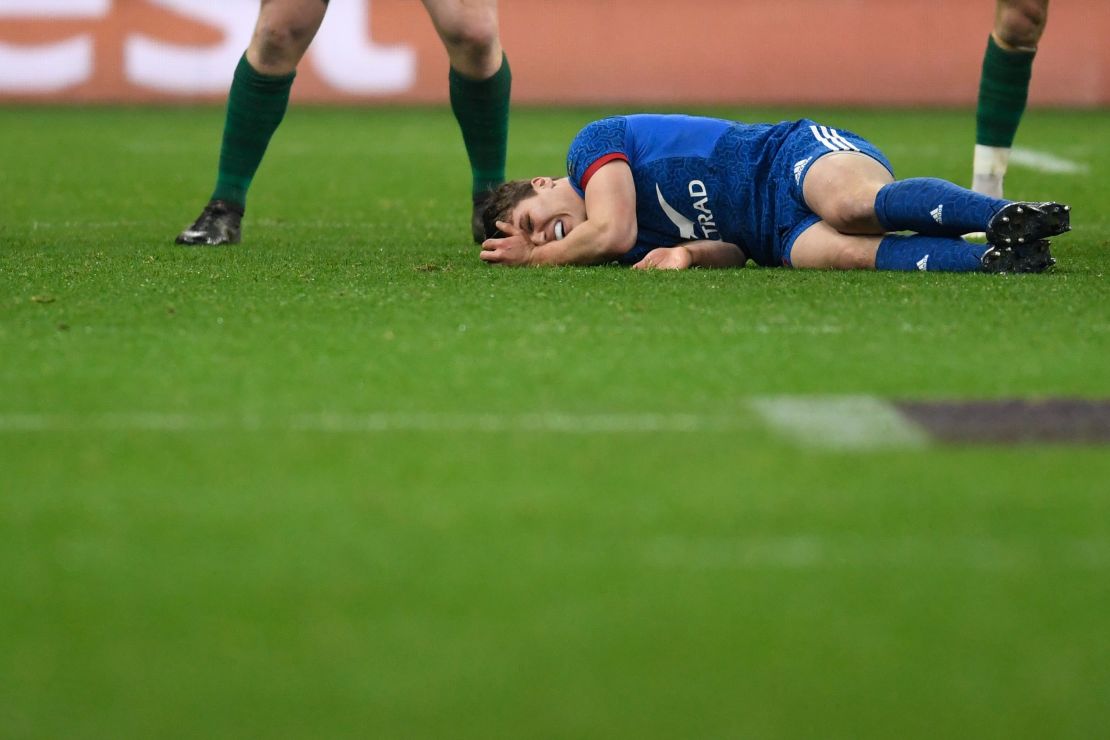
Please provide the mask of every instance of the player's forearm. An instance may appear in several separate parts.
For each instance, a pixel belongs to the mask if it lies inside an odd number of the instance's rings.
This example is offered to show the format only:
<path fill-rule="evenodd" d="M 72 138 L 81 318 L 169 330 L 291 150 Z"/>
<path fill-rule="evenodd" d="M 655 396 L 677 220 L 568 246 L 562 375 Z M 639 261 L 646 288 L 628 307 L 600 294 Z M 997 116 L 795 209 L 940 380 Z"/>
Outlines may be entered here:
<path fill-rule="evenodd" d="M 530 265 L 596 265 L 614 260 L 629 250 L 634 244 L 636 231 L 634 226 L 596 222 L 587 220 L 577 226 L 561 241 L 549 242 L 533 249 L 530 258 Z"/>
<path fill-rule="evenodd" d="M 735 244 L 719 241 L 693 241 L 682 244 L 691 254 L 691 267 L 714 268 L 726 268 L 741 267 L 746 263 L 747 259 L 741 249 Z"/>

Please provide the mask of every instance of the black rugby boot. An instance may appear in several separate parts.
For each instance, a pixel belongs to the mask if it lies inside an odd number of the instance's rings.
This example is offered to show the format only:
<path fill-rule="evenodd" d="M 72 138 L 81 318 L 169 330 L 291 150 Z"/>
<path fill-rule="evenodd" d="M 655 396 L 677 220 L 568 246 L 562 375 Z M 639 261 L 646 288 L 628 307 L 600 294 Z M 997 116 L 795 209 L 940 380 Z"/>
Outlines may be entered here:
<path fill-rule="evenodd" d="M 216 246 L 226 244 L 238 244 L 241 240 L 241 222 L 244 212 L 242 207 L 224 200 L 214 200 L 209 202 L 195 222 L 177 236 L 175 243 L 179 245 L 200 246 Z"/>
<path fill-rule="evenodd" d="M 1070 206 L 1054 202 L 1013 202 L 1004 207 L 992 217 L 986 231 L 987 241 L 998 247 L 1014 247 L 1035 242 L 1070 231 Z"/>
<path fill-rule="evenodd" d="M 1055 265 L 1057 261 L 1051 256 L 1050 243 L 1046 238 L 1029 243 L 1022 243 L 1004 247 L 992 245 L 982 257 L 982 271 L 990 273 L 1041 273 Z"/>

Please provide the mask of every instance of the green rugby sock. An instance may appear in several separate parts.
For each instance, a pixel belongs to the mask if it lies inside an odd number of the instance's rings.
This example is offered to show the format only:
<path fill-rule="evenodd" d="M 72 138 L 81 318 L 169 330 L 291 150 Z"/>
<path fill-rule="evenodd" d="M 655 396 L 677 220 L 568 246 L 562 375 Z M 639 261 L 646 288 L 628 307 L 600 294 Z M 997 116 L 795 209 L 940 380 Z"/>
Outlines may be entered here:
<path fill-rule="evenodd" d="M 987 146 L 1008 148 L 1012 146 L 1026 104 L 1035 51 L 1010 51 L 1002 49 L 991 35 L 984 55 L 978 101 L 976 143 Z"/>
<path fill-rule="evenodd" d="M 487 191 L 504 181 L 505 175 L 511 81 L 512 77 L 507 57 L 503 54 L 501 68 L 488 79 L 475 81 L 465 78 L 452 68 L 449 73 L 449 85 L 451 106 L 461 130 L 472 171 L 472 192 L 476 194 Z"/>
<path fill-rule="evenodd" d="M 219 163 L 218 178 L 212 199 L 229 201 L 245 208 L 247 192 L 264 155 L 271 137 L 281 122 L 287 109 L 290 91 L 296 72 L 278 76 L 262 75 L 252 68 L 244 54 L 236 69 L 229 95 Z"/>

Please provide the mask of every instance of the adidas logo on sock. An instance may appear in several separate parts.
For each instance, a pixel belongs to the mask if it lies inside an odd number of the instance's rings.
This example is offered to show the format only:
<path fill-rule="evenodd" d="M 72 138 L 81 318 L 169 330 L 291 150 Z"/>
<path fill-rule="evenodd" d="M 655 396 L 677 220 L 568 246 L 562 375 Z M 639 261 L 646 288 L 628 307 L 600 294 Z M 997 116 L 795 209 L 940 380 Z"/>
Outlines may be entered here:
<path fill-rule="evenodd" d="M 922 259 L 916 262 L 917 268 L 921 271 L 927 271 L 927 267 L 929 256 L 927 253 Z"/>
<path fill-rule="evenodd" d="M 935 221 L 939 224 L 943 224 L 942 216 L 943 214 L 943 205 L 941 204 L 931 211 L 930 210 L 930 214 Z"/>

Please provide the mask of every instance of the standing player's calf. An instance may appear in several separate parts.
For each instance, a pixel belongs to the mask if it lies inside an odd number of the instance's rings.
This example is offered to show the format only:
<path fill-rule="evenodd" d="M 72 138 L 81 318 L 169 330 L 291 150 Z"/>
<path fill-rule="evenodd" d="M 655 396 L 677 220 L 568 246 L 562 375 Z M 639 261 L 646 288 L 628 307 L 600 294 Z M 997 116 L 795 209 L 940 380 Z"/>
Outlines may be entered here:
<path fill-rule="evenodd" d="M 1003 197 L 1003 183 L 1016 133 L 1026 106 L 1034 58 L 1047 22 L 1048 0 L 996 0 L 995 22 L 987 43 L 982 66 L 976 118 L 976 145 L 974 151 L 972 190 L 998 198 Z"/>

